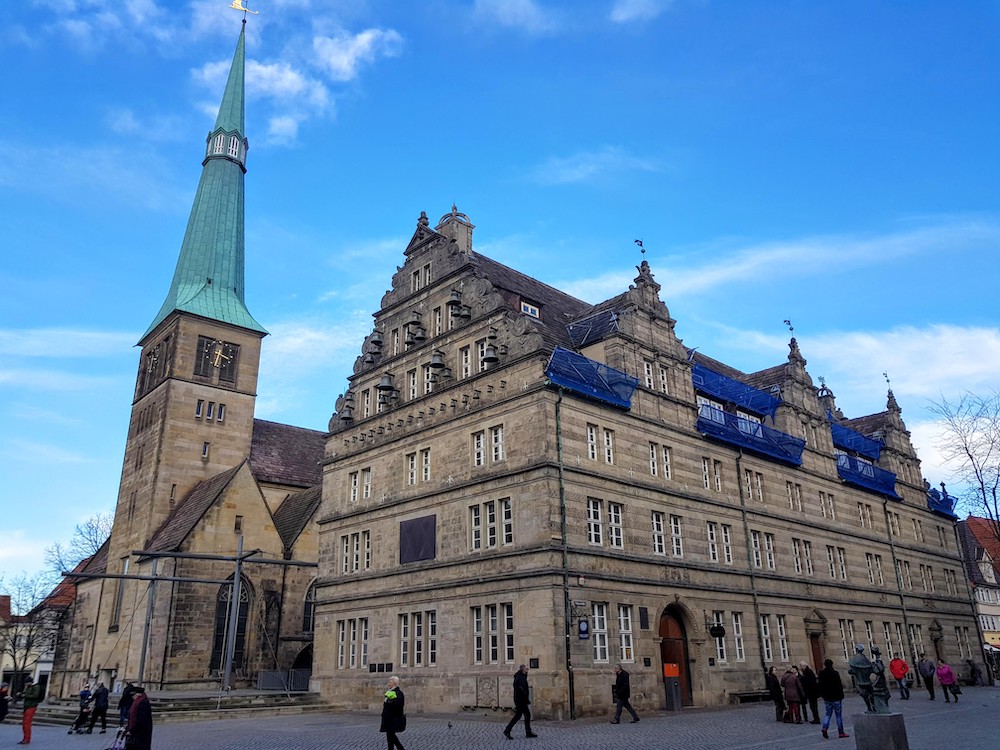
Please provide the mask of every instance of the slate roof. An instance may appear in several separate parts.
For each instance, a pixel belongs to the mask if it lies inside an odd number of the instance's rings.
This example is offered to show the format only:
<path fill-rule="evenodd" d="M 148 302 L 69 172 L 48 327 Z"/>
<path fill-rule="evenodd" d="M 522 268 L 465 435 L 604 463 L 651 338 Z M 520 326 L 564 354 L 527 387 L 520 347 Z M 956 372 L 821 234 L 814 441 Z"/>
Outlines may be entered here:
<path fill-rule="evenodd" d="M 841 420 L 841 424 L 854 430 L 866 436 L 870 436 L 876 432 L 884 431 L 887 425 L 888 419 L 888 412 L 884 411 L 878 413 L 850 419 Z"/>
<path fill-rule="evenodd" d="M 320 462 L 323 458 L 326 433 L 319 431 L 255 419 L 251 443 L 250 464 L 254 476 L 258 481 L 307 488 L 320 484 L 322 476 Z"/>
<path fill-rule="evenodd" d="M 175 551 L 187 537 L 242 467 L 243 463 L 197 484 L 153 534 L 143 549 L 159 552 Z"/>
<path fill-rule="evenodd" d="M 321 500 L 321 484 L 291 495 L 285 499 L 273 515 L 275 527 L 281 539 L 285 549 L 291 549 L 298 536 L 311 520 L 320 504 Z"/>
<path fill-rule="evenodd" d="M 81 572 L 93 574 L 102 574 L 107 572 L 107 566 L 110 543 L 110 535 L 95 554 L 86 560 Z"/>
<path fill-rule="evenodd" d="M 471 257 L 471 264 L 484 278 L 488 279 L 511 307 L 520 313 L 519 299 L 524 299 L 540 307 L 539 328 L 546 345 L 553 348 L 558 345 L 572 348 L 573 344 L 566 330 L 568 324 L 592 311 L 593 306 L 485 256 L 474 252 Z"/>
<path fill-rule="evenodd" d="M 983 576 L 978 564 L 983 558 L 983 550 L 989 555 L 993 562 L 997 580 L 1000 581 L 1000 542 L 991 527 L 989 519 L 971 516 L 963 521 L 959 521 L 957 525 L 969 579 L 977 586 L 997 585 L 986 581 Z"/>

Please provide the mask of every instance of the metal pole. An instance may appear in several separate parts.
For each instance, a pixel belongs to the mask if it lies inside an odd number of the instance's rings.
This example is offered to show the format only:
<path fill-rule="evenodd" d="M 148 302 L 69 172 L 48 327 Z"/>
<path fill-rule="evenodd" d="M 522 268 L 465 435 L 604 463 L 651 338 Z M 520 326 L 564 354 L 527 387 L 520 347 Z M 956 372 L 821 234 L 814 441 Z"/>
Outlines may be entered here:
<path fill-rule="evenodd" d="M 237 552 L 235 564 L 235 572 L 232 587 L 232 596 L 230 604 L 229 621 L 227 627 L 226 649 L 223 686 L 226 690 L 231 688 L 231 678 L 234 659 L 241 591 L 241 571 L 242 565 L 243 535 L 240 534 L 237 541 Z"/>
<path fill-rule="evenodd" d="M 139 685 L 144 685 L 144 674 L 151 621 L 153 616 L 157 566 L 158 560 L 154 559 L 152 563 L 152 576 L 148 587 L 147 596 L 147 608 L 142 641 L 138 675 Z"/>

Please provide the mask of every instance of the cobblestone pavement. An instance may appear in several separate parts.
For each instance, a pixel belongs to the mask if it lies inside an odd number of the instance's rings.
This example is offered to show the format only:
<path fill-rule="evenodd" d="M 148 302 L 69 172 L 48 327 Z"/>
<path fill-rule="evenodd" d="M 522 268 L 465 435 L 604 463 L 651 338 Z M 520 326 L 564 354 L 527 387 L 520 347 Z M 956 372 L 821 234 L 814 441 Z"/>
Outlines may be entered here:
<path fill-rule="evenodd" d="M 852 717 L 864 710 L 860 698 L 849 695 L 844 704 L 845 726 L 852 738 L 823 740 L 817 725 L 790 725 L 774 722 L 772 704 L 757 704 L 711 709 L 687 709 L 679 713 L 646 713 L 639 724 L 610 725 L 606 719 L 587 718 L 575 721 L 534 721 L 538 739 L 525 739 L 522 724 L 515 728 L 514 741 L 507 741 L 501 733 L 510 713 L 471 712 L 448 716 L 408 716 L 408 730 L 400 737 L 408 750 L 506 749 L 611 750 L 683 750 L 828 748 L 832 750 L 855 750 Z M 385 747 L 384 736 L 377 731 L 379 720 L 375 715 L 341 714 L 311 714 L 290 716 L 168 724 L 154 727 L 153 750 L 380 750 Z M 947 704 L 939 697 L 933 703 L 915 690 L 910 701 L 892 700 L 891 709 L 904 714 L 910 750 L 939 750 L 943 747 L 959 747 L 963 750 L 993 750 L 1000 747 L 1000 688 L 967 688 L 958 704 Z M 114 734 L 67 736 L 65 728 L 35 726 L 31 750 L 102 750 L 111 746 Z M 21 737 L 20 727 L 9 722 L 0 726 L 0 748 L 14 748 Z"/>

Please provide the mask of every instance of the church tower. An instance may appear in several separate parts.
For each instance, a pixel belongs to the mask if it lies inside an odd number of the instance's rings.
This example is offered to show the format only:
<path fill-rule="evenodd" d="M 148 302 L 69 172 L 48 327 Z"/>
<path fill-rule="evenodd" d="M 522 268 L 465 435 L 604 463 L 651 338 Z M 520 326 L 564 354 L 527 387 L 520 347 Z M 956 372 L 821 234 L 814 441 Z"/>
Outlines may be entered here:
<path fill-rule="evenodd" d="M 248 146 L 244 122 L 245 29 L 241 31 L 215 126 L 208 136 L 202 172 L 169 291 L 158 313 L 140 340 L 141 353 L 108 560 L 108 573 L 127 573 L 130 553 L 143 546 L 176 506 L 197 483 L 240 464 L 250 453 L 261 344 L 267 332 L 250 314 L 244 302 L 244 178 Z M 120 584 L 109 625 L 115 628 L 122 599 Z"/>

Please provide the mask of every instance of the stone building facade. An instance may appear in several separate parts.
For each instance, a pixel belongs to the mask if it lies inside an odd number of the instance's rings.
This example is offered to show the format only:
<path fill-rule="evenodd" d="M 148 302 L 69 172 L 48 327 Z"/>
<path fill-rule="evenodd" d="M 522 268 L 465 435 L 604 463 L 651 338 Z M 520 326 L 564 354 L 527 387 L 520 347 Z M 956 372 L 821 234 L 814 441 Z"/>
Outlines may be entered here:
<path fill-rule="evenodd" d="M 997 563 L 1000 558 L 1000 538 L 998 538 L 996 522 L 988 518 L 970 516 L 957 524 L 958 536 L 963 548 L 967 576 L 972 587 L 976 610 L 983 636 L 983 647 L 985 651 L 985 660 L 990 668 L 990 675 L 995 679 L 1000 679 L 1000 568 Z"/>
<path fill-rule="evenodd" d="M 662 675 L 674 674 L 682 705 L 719 705 L 762 686 L 762 669 L 804 659 L 818 666 L 828 657 L 843 665 L 857 642 L 912 659 L 921 651 L 956 660 L 977 650 L 977 631 L 953 526 L 950 497 L 930 505 L 919 462 L 891 390 L 883 413 L 845 419 L 829 388 L 815 386 L 794 337 L 786 360 L 760 372 L 746 374 L 684 346 L 647 262 L 625 292 L 597 305 L 585 303 L 473 251 L 471 221 L 453 208 L 433 230 L 423 214 L 355 364 L 348 391 L 337 400 L 323 466 L 313 686 L 346 707 L 374 708 L 385 671 L 401 675 L 414 711 L 511 706 L 511 676 L 521 663 L 530 666 L 534 710 L 556 718 L 607 712 L 614 664 L 623 663 L 632 675 L 633 702 L 641 709 L 663 707 L 673 700 Z"/>

